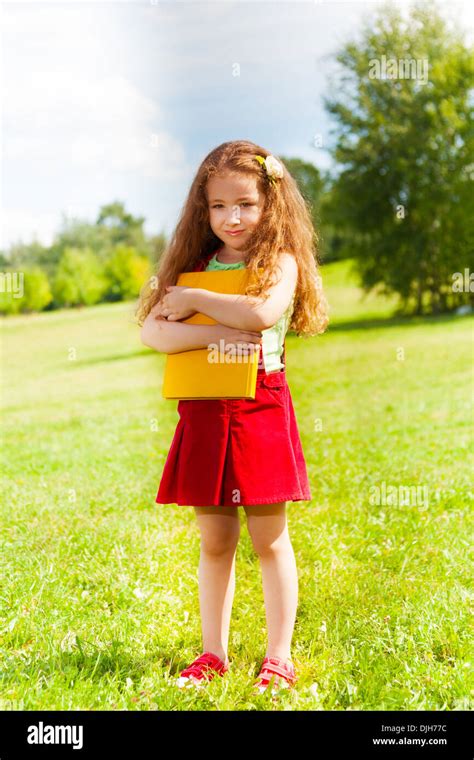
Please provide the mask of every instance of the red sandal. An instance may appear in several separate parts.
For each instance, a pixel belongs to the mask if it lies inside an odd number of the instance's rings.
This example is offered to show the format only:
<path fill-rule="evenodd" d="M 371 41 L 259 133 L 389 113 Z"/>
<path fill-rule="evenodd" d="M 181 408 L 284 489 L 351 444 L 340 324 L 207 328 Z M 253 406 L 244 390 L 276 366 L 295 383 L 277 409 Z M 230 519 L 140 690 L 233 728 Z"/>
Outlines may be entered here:
<path fill-rule="evenodd" d="M 262 693 L 266 690 L 268 686 L 272 683 L 272 694 L 276 693 L 279 688 L 289 689 L 295 684 L 297 679 L 293 663 L 289 662 L 277 657 L 265 657 L 257 681 L 254 685 L 255 689 Z"/>
<path fill-rule="evenodd" d="M 193 685 L 201 685 L 201 682 L 212 680 L 216 674 L 223 675 L 228 671 L 228 667 L 218 656 L 211 652 L 205 652 L 200 656 L 181 672 L 177 680 L 177 686 L 181 688 Z"/>

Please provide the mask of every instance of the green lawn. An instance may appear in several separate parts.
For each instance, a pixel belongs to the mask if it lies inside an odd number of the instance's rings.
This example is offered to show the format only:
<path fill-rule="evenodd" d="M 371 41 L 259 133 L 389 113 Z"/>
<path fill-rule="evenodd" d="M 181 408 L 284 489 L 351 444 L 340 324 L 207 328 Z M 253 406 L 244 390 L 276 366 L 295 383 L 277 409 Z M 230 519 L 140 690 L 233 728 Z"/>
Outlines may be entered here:
<path fill-rule="evenodd" d="M 347 262 L 326 266 L 322 273 L 333 317 L 327 333 L 314 339 L 287 336 L 287 371 L 310 476 L 314 501 L 288 504 L 289 523 L 301 582 L 292 654 L 300 678 L 296 689 L 277 698 L 252 694 L 252 683 L 265 652 L 266 632 L 260 569 L 240 510 L 243 529 L 237 556 L 237 580 L 229 647 L 231 670 L 224 679 L 215 679 L 201 695 L 176 690 L 172 678 L 201 651 L 198 587 L 199 536 L 192 507 L 160 506 L 154 502 L 162 468 L 178 418 L 175 402 L 160 397 L 165 357 L 142 346 L 134 319 L 134 302 L 3 319 L 1 383 L 5 456 L 0 557 L 0 710 L 191 710 L 196 709 L 247 710 L 286 709 L 313 710 L 440 710 L 473 709 L 469 633 L 470 570 L 469 559 L 472 505 L 472 317 L 390 319 L 394 302 L 375 296 L 363 299 Z M 396 497 L 377 501 L 373 496 L 380 488 Z M 419 487 L 405 503 L 402 488 Z"/>

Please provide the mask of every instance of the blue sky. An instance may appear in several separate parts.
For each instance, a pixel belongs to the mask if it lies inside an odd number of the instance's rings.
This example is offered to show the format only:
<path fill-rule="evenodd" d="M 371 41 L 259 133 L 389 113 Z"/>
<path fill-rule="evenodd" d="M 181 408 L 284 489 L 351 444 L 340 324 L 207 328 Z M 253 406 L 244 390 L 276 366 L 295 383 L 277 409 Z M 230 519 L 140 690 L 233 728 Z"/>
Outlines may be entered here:
<path fill-rule="evenodd" d="M 0 249 L 17 241 L 50 243 L 65 214 L 94 221 L 101 205 L 121 199 L 129 212 L 146 217 L 145 228 L 148 234 L 172 230 L 197 167 L 210 150 L 226 140 L 251 139 L 278 155 L 302 157 L 323 169 L 331 164 L 327 151 L 330 123 L 321 99 L 328 90 L 327 76 L 334 66 L 331 55 L 356 34 L 364 18 L 370 18 L 379 3 L 330 0 L 180 2 L 145 0 L 101 2 L 21 2 L 0 4 L 1 50 L 1 192 Z M 472 29 L 474 14 L 470 2 L 448 3 L 450 13 Z M 314 146 L 314 135 L 322 135 L 323 148 Z"/>

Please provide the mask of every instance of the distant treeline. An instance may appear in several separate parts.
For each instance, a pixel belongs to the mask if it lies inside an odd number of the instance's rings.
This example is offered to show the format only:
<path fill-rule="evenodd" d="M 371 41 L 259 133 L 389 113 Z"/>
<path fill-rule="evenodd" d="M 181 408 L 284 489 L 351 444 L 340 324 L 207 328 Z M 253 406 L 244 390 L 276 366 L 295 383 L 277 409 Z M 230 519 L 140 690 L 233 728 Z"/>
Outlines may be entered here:
<path fill-rule="evenodd" d="M 44 246 L 37 241 L 12 245 L 8 251 L 0 252 L 1 281 L 0 294 L 0 313 L 9 314 L 91 305 L 103 302 L 128 300 L 136 298 L 148 277 L 155 273 L 160 258 L 168 242 L 165 232 L 147 238 L 143 228 L 145 219 L 128 214 L 123 203 L 116 201 L 101 208 L 95 222 L 63 217 L 62 225 L 51 246 Z M 319 224 L 319 210 L 324 184 L 316 167 L 297 160 L 288 160 L 289 169 L 301 174 L 305 194 L 310 201 L 315 224 Z M 329 259 L 340 257 L 335 236 L 335 245 L 327 250 Z"/>
<path fill-rule="evenodd" d="M 165 234 L 147 238 L 143 230 L 144 218 L 137 218 L 126 212 L 122 203 L 116 202 L 102 208 L 95 223 L 65 217 L 62 226 L 51 246 L 44 246 L 37 242 L 13 245 L 8 252 L 0 253 L 0 260 L 4 285 L 8 277 L 11 285 L 0 289 L 0 311 L 5 314 L 46 310 L 133 299 L 137 297 L 146 279 L 150 275 L 166 244 Z M 15 297 L 11 283 L 23 292 L 21 297 Z"/>

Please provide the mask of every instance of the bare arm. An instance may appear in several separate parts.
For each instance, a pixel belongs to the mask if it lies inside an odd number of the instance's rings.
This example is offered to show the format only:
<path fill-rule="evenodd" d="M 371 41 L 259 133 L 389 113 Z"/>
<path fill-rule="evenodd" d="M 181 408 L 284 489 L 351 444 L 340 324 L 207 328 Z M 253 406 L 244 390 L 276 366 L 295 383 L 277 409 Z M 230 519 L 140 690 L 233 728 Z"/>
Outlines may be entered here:
<path fill-rule="evenodd" d="M 191 325 L 179 322 L 169 322 L 164 318 L 156 318 L 150 313 L 145 320 L 140 335 L 142 343 L 155 350 L 166 354 L 202 348 L 206 348 L 211 343 L 216 341 L 215 325 Z"/>
<path fill-rule="evenodd" d="M 217 293 L 202 289 L 189 289 L 189 305 L 196 311 L 207 315 L 224 325 L 245 330 L 260 331 L 272 327 L 282 315 L 288 307 L 296 287 L 298 275 L 298 268 L 295 258 L 289 254 L 282 254 L 280 258 L 280 279 L 269 290 L 267 299 L 250 296 Z"/>
<path fill-rule="evenodd" d="M 246 332 L 231 328 L 221 324 L 207 325 L 195 325 L 187 324 L 177 321 L 170 321 L 157 315 L 155 306 L 145 320 L 141 330 L 141 342 L 159 352 L 169 354 L 208 347 L 210 343 L 218 343 L 223 338 L 225 342 L 238 343 L 261 343 L 261 332 Z"/>

